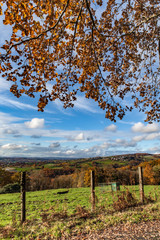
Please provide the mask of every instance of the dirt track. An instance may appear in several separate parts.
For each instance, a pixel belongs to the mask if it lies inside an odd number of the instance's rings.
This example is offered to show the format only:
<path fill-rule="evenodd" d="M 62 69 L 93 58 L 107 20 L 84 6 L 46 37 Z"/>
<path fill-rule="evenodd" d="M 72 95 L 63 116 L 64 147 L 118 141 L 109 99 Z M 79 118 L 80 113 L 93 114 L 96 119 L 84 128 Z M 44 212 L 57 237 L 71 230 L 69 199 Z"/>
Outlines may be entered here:
<path fill-rule="evenodd" d="M 83 233 L 78 236 L 73 236 L 69 239 L 76 240 L 106 240 L 110 239 L 123 240 L 121 239 L 128 240 L 152 240 L 152 239 L 156 240 L 160 240 L 160 220 L 154 220 L 156 221 L 141 222 L 143 223 L 135 224 L 120 224 L 116 226 L 106 228 L 104 231 L 96 232 L 92 232 L 88 234 L 85 234 Z"/>

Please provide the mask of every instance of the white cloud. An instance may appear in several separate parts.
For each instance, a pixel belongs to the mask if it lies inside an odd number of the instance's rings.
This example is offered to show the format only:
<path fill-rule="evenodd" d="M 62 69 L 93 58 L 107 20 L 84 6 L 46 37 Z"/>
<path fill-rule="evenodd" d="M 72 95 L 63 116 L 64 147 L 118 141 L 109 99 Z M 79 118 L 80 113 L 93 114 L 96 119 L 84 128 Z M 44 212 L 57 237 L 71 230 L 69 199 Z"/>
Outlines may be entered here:
<path fill-rule="evenodd" d="M 13 129 L 5 129 L 4 132 L 6 134 L 18 134 L 18 131 Z"/>
<path fill-rule="evenodd" d="M 132 141 L 127 141 L 123 139 L 116 139 L 116 141 L 115 141 L 117 145 L 118 148 L 118 146 L 129 147 L 135 147 L 136 145 L 136 143 Z"/>
<path fill-rule="evenodd" d="M 11 85 L 10 82 L 6 81 L 5 79 L 0 77 L 0 92 L 3 92 L 7 90 L 9 91 Z"/>
<path fill-rule="evenodd" d="M 76 95 L 77 99 L 76 101 L 73 101 L 74 106 L 74 110 L 83 111 L 93 113 L 100 113 L 100 110 L 96 107 L 94 106 L 96 106 L 93 100 L 89 99 L 88 99 L 83 96 L 78 95 L 77 97 Z M 68 115 L 72 115 L 71 112 L 70 112 L 65 109 L 64 111 L 63 104 L 60 100 L 55 100 L 54 103 L 59 111 L 63 112 L 63 113 Z"/>
<path fill-rule="evenodd" d="M 72 155 L 76 153 L 75 150 L 67 150 L 66 153 L 66 155 Z"/>
<path fill-rule="evenodd" d="M 105 153 L 101 155 L 105 155 L 106 154 L 106 150 L 107 152 L 110 148 L 111 151 L 111 148 L 113 152 L 115 148 L 117 152 L 118 151 L 121 151 L 123 147 L 124 149 L 127 148 L 132 148 L 136 146 L 136 142 L 129 140 L 128 141 L 124 139 L 119 139 L 121 138 L 107 142 L 104 142 L 104 143 L 96 147 L 103 152 Z"/>
<path fill-rule="evenodd" d="M 160 147 L 153 147 L 149 149 L 149 151 L 154 152 L 156 154 L 158 152 L 160 152 Z"/>
<path fill-rule="evenodd" d="M 112 124 L 108 126 L 104 129 L 107 131 L 116 132 L 117 128 L 116 125 Z"/>
<path fill-rule="evenodd" d="M 144 129 L 144 124 L 140 122 L 139 122 L 135 124 L 134 124 L 131 129 L 132 129 L 133 132 L 142 132 L 142 129 Z"/>
<path fill-rule="evenodd" d="M 66 136 L 69 141 L 80 141 L 85 140 L 84 133 L 83 132 L 79 133 L 76 135 L 75 134 L 75 133 L 71 131 L 70 134 L 72 135 L 68 136 L 69 135 Z"/>
<path fill-rule="evenodd" d="M 116 143 L 119 144 L 124 144 L 126 141 L 123 139 L 116 139 Z"/>
<path fill-rule="evenodd" d="M 59 148 L 60 147 L 60 143 L 58 142 L 57 142 L 50 144 L 50 146 L 48 147 L 53 148 Z"/>
<path fill-rule="evenodd" d="M 96 113 L 98 112 L 96 108 L 95 109 L 95 104 L 96 103 L 92 104 L 93 101 L 85 98 L 84 96 L 77 96 L 77 100 L 73 102 L 74 104 L 74 108 L 77 108 L 79 110 L 84 110 L 92 113 Z"/>
<path fill-rule="evenodd" d="M 22 120 L 22 118 L 11 116 L 10 114 L 6 113 L 0 112 L 0 123 L 1 125 L 4 124 L 12 122 L 14 122 Z"/>
<path fill-rule="evenodd" d="M 9 143 L 1 146 L 2 149 L 15 150 L 21 149 L 23 146 L 21 145 L 13 144 Z"/>
<path fill-rule="evenodd" d="M 134 138 L 133 136 L 133 141 L 138 142 L 142 141 L 145 137 L 143 136 L 135 136 Z"/>
<path fill-rule="evenodd" d="M 159 133 L 150 133 L 152 134 L 148 134 L 145 138 L 147 140 L 152 140 L 158 138 L 160 135 Z"/>
<path fill-rule="evenodd" d="M 114 147 L 115 145 L 113 141 L 109 141 L 111 142 L 105 142 L 100 145 L 101 148 L 104 149 L 108 149 Z"/>
<path fill-rule="evenodd" d="M 53 151 L 52 154 L 54 154 L 58 156 L 60 155 L 61 151 Z"/>
<path fill-rule="evenodd" d="M 13 100 L 8 97 L 2 96 L 0 96 L 0 105 L 11 107 L 17 108 L 20 109 L 25 109 L 23 110 L 28 109 L 37 110 L 37 107 L 35 107 L 29 104 L 23 103 L 22 103 L 19 101 Z"/>
<path fill-rule="evenodd" d="M 131 120 L 131 122 L 120 120 L 118 121 L 116 121 L 122 124 L 132 125 L 136 123 L 134 122 L 132 122 Z"/>
<path fill-rule="evenodd" d="M 84 140 L 84 135 L 85 134 L 81 133 L 79 134 L 75 137 L 75 141 L 76 140 L 80 141 L 78 140 Z"/>
<path fill-rule="evenodd" d="M 11 96 L 12 96 L 14 95 L 10 93 L 10 88 L 13 83 L 6 81 L 4 78 L 0 77 L 0 94 L 1 92 L 0 101 L 0 105 L 4 106 L 17 108 L 22 109 L 30 109 L 37 110 L 37 107 L 32 106 L 32 105 L 20 102 L 20 100 L 16 101 L 17 100 L 12 100 Z M 10 94 L 7 94 L 8 93 Z"/>
<path fill-rule="evenodd" d="M 145 126 L 143 123 L 139 122 L 135 124 L 132 126 L 132 131 L 135 132 L 147 133 L 151 133 L 160 131 L 160 128 L 158 123 L 148 124 Z"/>
<path fill-rule="evenodd" d="M 44 119 L 34 118 L 30 121 L 26 122 L 25 121 L 25 125 L 29 128 L 33 128 L 31 129 L 38 128 L 43 128 L 44 124 Z"/>

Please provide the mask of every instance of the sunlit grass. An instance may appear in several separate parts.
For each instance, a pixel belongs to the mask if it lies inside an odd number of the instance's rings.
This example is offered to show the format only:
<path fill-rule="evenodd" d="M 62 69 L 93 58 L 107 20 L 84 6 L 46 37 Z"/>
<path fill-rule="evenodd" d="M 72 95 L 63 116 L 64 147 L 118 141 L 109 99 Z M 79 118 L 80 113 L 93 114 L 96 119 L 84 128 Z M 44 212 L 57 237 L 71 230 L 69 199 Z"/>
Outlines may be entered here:
<path fill-rule="evenodd" d="M 34 217 L 39 219 L 41 210 L 46 210 L 52 207 L 57 211 L 61 211 L 65 209 L 67 210 L 68 214 L 73 214 L 76 210 L 77 206 L 84 207 L 91 210 L 91 203 L 90 199 L 91 197 L 90 188 L 71 188 L 67 194 L 57 194 L 57 192 L 64 190 L 49 190 L 30 192 L 26 192 L 26 205 L 27 213 L 26 213 L 28 220 Z M 0 194 L 0 226 L 4 226 L 11 223 L 13 215 L 20 221 L 20 210 L 21 208 L 20 193 L 16 193 L 12 194 Z M 102 187 L 96 187 L 96 196 L 97 206 L 105 206 L 107 209 L 113 202 L 113 198 L 114 200 L 117 194 L 111 192 L 111 186 L 106 186 Z M 154 198 L 159 196 L 160 188 L 159 186 L 144 186 L 145 195 Z M 126 191 L 127 189 L 134 194 L 137 199 L 139 199 L 139 185 L 135 186 L 121 186 L 121 191 Z M 155 195 L 156 192 L 156 197 Z"/>
<path fill-rule="evenodd" d="M 20 193 L 10 194 L 0 194 L 0 239 L 6 239 L 4 232 L 4 229 L 10 229 L 8 234 L 12 237 L 7 239 L 36 239 L 35 238 L 45 239 L 44 236 L 49 239 L 49 237 L 55 239 L 59 237 L 63 234 L 69 234 L 73 231 L 77 232 L 94 230 L 98 229 L 102 229 L 108 226 L 124 222 L 135 223 L 145 220 L 159 219 L 160 203 L 159 198 L 160 186 L 144 186 L 145 196 L 155 199 L 155 192 L 157 195 L 157 201 L 146 205 L 142 205 L 119 212 L 113 210 L 113 201 L 115 201 L 117 197 L 117 192 L 112 192 L 110 186 L 96 187 L 96 208 L 95 212 L 91 212 L 91 195 L 90 188 L 75 188 L 69 189 L 69 192 L 65 194 L 57 194 L 57 192 L 64 191 L 64 189 L 27 192 L 26 195 L 26 210 L 27 208 L 26 217 L 26 221 L 24 225 L 20 225 L 21 204 L 20 197 Z M 128 189 L 133 195 L 139 201 L 139 186 L 121 186 L 121 194 Z"/>

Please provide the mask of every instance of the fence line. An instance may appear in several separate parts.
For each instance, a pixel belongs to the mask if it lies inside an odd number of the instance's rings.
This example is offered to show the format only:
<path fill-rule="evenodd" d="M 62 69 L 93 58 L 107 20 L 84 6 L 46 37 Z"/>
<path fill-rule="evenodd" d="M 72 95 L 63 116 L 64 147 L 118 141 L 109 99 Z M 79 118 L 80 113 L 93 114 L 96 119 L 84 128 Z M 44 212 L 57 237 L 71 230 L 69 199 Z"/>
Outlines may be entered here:
<path fill-rule="evenodd" d="M 139 177 L 139 186 L 140 194 L 140 198 L 142 205 L 144 202 L 144 192 L 143 177 L 143 171 L 142 167 L 138 167 Z"/>
<path fill-rule="evenodd" d="M 21 172 L 21 223 L 24 223 L 26 219 L 26 172 Z M 96 206 L 95 186 L 95 171 L 92 170 L 91 173 L 91 206 L 91 210 L 94 211 Z M 143 176 L 143 172 L 142 167 L 138 167 L 139 177 L 139 183 L 140 199 L 143 205 L 144 201 L 144 193 Z M 116 189 L 118 190 L 117 187 Z"/>
<path fill-rule="evenodd" d="M 24 223 L 26 219 L 26 172 L 21 172 L 21 223 Z"/>
<path fill-rule="evenodd" d="M 91 197 L 92 207 L 92 211 L 96 210 L 95 209 L 95 172 L 93 171 L 91 171 Z"/>

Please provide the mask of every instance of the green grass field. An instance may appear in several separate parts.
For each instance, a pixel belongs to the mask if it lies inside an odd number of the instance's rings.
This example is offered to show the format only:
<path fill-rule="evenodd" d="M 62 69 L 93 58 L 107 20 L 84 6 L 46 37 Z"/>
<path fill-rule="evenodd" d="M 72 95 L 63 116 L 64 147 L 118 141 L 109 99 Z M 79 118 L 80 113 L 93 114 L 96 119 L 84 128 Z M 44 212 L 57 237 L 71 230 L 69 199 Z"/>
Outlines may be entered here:
<path fill-rule="evenodd" d="M 29 192 L 26 193 L 26 199 L 27 219 L 36 218 L 40 218 L 41 211 L 48 210 L 53 207 L 55 211 L 59 212 L 63 210 L 67 210 L 68 214 L 73 214 L 78 206 L 84 207 L 91 210 L 91 203 L 90 199 L 91 195 L 90 192 L 90 188 L 71 188 L 67 194 L 56 194 L 60 191 L 64 191 L 64 189 Z M 19 221 L 20 219 L 21 206 L 20 193 L 16 193 L 12 194 L 0 194 L 0 226 L 4 226 L 12 222 L 13 218 Z M 105 206 L 105 208 L 109 208 L 112 203 L 114 198 L 116 197 L 116 193 L 112 194 L 110 186 L 106 186 L 102 187 L 96 187 L 97 206 Z M 160 186 L 158 189 L 153 186 L 145 186 L 144 191 L 147 196 L 151 194 L 152 197 L 155 198 L 155 191 L 157 191 L 157 196 L 160 191 Z M 139 198 L 139 190 L 138 186 L 126 186 L 128 187 L 121 186 L 121 190 L 123 191 L 129 188 L 129 190 L 135 194 L 137 199 Z"/>
<path fill-rule="evenodd" d="M 64 191 L 67 189 L 50 190 L 31 192 L 26 192 L 26 216 L 27 220 L 23 228 L 20 224 L 21 206 L 20 193 L 10 194 L 0 194 L 0 239 L 13 239 L 11 238 L 6 238 L 9 236 L 4 234 L 4 230 L 8 226 L 10 226 L 12 235 L 14 235 L 14 239 L 38 239 L 33 237 L 37 237 L 41 236 L 41 240 L 43 235 L 48 234 L 53 235 L 58 238 L 62 233 L 69 234 L 73 229 L 77 231 L 87 226 L 90 228 L 102 228 L 107 224 L 114 224 L 123 221 L 132 221 L 130 222 L 139 221 L 145 218 L 151 219 L 158 218 L 157 210 L 160 211 L 160 202 L 159 200 L 160 186 L 145 186 L 144 190 L 145 192 L 145 196 L 150 196 L 150 198 L 155 199 L 155 192 L 157 195 L 157 201 L 149 205 L 144 205 L 143 210 L 141 206 L 141 211 L 134 209 L 130 209 L 121 213 L 113 212 L 113 201 L 115 201 L 117 197 L 117 193 L 112 193 L 109 185 L 104 187 L 96 187 L 96 209 L 95 213 L 91 213 L 91 199 L 90 188 L 77 188 L 69 189 L 69 192 L 65 194 L 57 194 L 57 192 Z M 139 200 L 139 191 L 138 186 L 121 186 L 122 193 L 128 189 Z M 37 231 L 39 224 L 43 225 L 48 224 L 48 227 L 44 226 L 41 231 Z M 83 213 L 86 217 L 85 222 L 82 216 Z M 73 218 L 75 223 L 73 227 Z"/>

